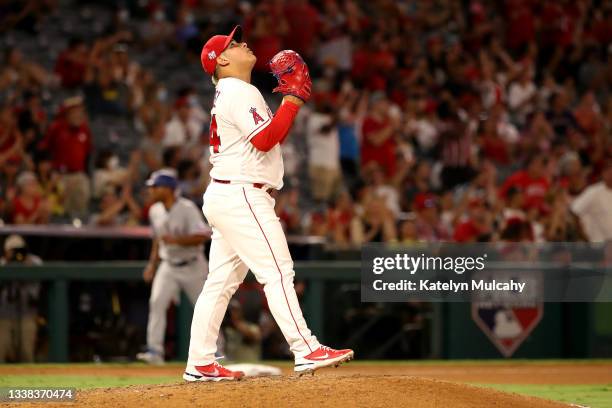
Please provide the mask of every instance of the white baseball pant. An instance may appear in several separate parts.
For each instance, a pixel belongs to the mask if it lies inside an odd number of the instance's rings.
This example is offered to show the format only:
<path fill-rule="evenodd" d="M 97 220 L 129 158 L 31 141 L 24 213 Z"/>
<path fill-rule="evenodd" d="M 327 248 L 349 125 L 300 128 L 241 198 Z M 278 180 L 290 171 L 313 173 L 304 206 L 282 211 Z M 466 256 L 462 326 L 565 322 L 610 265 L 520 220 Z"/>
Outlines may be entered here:
<path fill-rule="evenodd" d="M 147 329 L 147 348 L 164 355 L 164 339 L 166 328 L 166 320 L 167 310 L 171 302 L 176 296 L 180 294 L 180 289 L 184 290 L 191 303 L 195 303 L 201 291 L 208 272 L 208 266 L 205 258 L 202 256 L 192 263 L 181 267 L 174 266 L 163 260 L 158 267 L 152 285 L 151 294 L 149 302 L 149 315 Z"/>
<path fill-rule="evenodd" d="M 250 269 L 260 283 L 264 285 L 264 290 L 270 310 L 295 356 L 300 357 L 307 355 L 319 347 L 319 343 L 309 330 L 303 317 L 294 287 L 294 276 L 293 263 L 282 227 L 274 209 L 275 200 L 264 190 L 255 187 L 251 184 L 224 184 L 211 182 L 204 195 L 203 211 L 213 232 L 209 260 L 210 271 L 201 294 L 196 303 L 192 323 L 188 365 L 207 365 L 214 361 L 219 330 L 230 299 Z"/>

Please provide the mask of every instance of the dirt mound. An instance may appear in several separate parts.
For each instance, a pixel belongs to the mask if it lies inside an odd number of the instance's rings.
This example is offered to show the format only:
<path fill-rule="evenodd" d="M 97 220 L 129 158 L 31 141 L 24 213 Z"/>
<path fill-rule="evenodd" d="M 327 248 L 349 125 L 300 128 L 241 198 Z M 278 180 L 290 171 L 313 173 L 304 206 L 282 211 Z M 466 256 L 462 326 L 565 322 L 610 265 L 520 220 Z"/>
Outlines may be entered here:
<path fill-rule="evenodd" d="M 570 362 L 559 363 L 501 362 L 473 363 L 468 364 L 448 362 L 441 364 L 403 364 L 399 363 L 363 364 L 359 362 L 349 364 L 339 369 L 337 373 L 346 376 L 402 376 L 431 378 L 446 381 L 497 384 L 612 384 L 612 363 L 593 363 Z M 4 375 L 52 375 L 104 376 L 139 377 L 174 376 L 179 382 L 185 365 L 150 366 L 130 364 L 124 365 L 113 364 L 109 365 L 76 365 L 43 366 L 0 365 L 0 377 Z M 284 375 L 292 375 L 292 366 L 285 364 L 283 370 Z M 337 374 L 335 370 L 325 370 L 316 374 L 326 376 Z"/>
<path fill-rule="evenodd" d="M 462 384 L 417 377 L 393 375 L 379 376 L 327 374 L 320 373 L 315 376 L 302 377 L 288 376 L 261 378 L 252 378 L 237 382 L 205 383 L 185 383 L 165 385 L 137 386 L 118 388 L 102 388 L 78 392 L 77 406 L 114 408 L 129 407 L 199 407 L 204 406 L 243 407 L 385 407 L 462 408 L 466 407 L 543 408 L 569 407 L 561 403 Z M 54 406 L 75 406 L 64 404 L 54 404 Z M 19 407 L 29 406 L 21 403 Z"/>

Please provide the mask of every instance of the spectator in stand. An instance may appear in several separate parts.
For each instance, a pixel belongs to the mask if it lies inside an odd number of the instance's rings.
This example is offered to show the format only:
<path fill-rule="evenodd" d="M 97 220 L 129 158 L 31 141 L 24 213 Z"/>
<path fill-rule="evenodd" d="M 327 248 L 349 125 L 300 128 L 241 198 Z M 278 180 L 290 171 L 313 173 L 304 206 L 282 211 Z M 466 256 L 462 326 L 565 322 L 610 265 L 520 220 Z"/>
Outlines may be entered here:
<path fill-rule="evenodd" d="M 195 88 L 188 86 L 180 89 L 177 94 L 179 100 L 181 98 L 186 98 L 187 101 L 190 108 L 190 113 L 189 120 L 195 122 L 200 129 L 202 129 L 209 123 L 210 119 L 210 115 L 202 106 Z"/>
<path fill-rule="evenodd" d="M 320 210 L 316 210 L 309 213 L 305 223 L 304 229 L 307 235 L 309 235 L 324 238 L 329 235 L 328 227 L 328 223 L 326 219 L 326 215 L 324 211 Z"/>
<path fill-rule="evenodd" d="M 24 140 L 15 120 L 14 116 L 9 105 L 0 108 L 0 171 L 5 179 L 5 187 L 10 187 L 13 183 L 19 169 L 24 162 L 25 158 L 24 145 Z"/>
<path fill-rule="evenodd" d="M 111 74 L 114 80 L 121 84 L 131 88 L 133 87 L 142 70 L 139 64 L 129 58 L 129 46 L 124 41 L 128 41 L 131 39 L 131 35 L 128 31 L 126 34 L 119 33 L 119 38 L 116 38 L 117 43 L 114 43 L 108 53 L 108 60 Z M 129 102 L 125 104 L 132 108 Z"/>
<path fill-rule="evenodd" d="M 505 242 L 533 242 L 533 229 L 528 221 L 523 221 L 516 219 L 514 219 L 509 222 L 501 232 L 500 237 L 500 241 Z"/>
<path fill-rule="evenodd" d="M 357 216 L 353 218 L 351 225 L 351 240 L 354 245 L 360 245 L 370 242 L 393 242 L 397 240 L 397 235 L 395 223 L 393 215 L 386 207 L 383 199 L 372 197 L 367 202 L 362 216 Z"/>
<path fill-rule="evenodd" d="M 164 149 L 162 155 L 162 169 L 170 169 L 175 172 L 178 168 L 178 166 L 183 157 L 181 151 L 181 147 L 177 146 L 171 146 Z"/>
<path fill-rule="evenodd" d="M 520 50 L 529 44 L 536 40 L 536 17 L 528 0 L 509 0 L 504 3 L 507 17 L 508 15 L 508 21 L 506 35 L 506 44 L 513 50 Z"/>
<path fill-rule="evenodd" d="M 23 54 L 18 48 L 12 47 L 8 47 L 5 51 L 3 61 L 3 68 L 0 69 L 0 92 L 9 89 L 17 90 L 22 89 L 36 89 L 41 87 L 53 85 L 53 76 L 41 66 L 24 58 Z"/>
<path fill-rule="evenodd" d="M 524 210 L 524 195 L 520 188 L 516 187 L 511 187 L 506 191 L 505 202 L 501 214 L 501 221 L 500 219 L 501 231 L 505 228 L 507 224 L 514 220 L 525 221 L 527 220 L 527 216 Z"/>
<path fill-rule="evenodd" d="M 384 173 L 379 167 L 373 167 L 369 175 L 371 182 L 373 195 L 385 201 L 385 206 L 389 209 L 396 219 L 400 213 L 400 204 L 399 195 L 397 189 L 386 181 Z"/>
<path fill-rule="evenodd" d="M 475 176 L 475 171 L 473 167 L 472 148 L 472 131 L 450 110 L 452 109 L 448 104 L 444 104 L 439 107 L 439 115 L 442 121 L 440 139 L 441 156 L 443 166 L 441 174 L 442 185 L 446 189 L 450 189 L 468 182 Z"/>
<path fill-rule="evenodd" d="M 612 239 L 612 157 L 609 157 L 602 172 L 601 181 L 590 186 L 571 203 L 571 211 L 579 218 L 581 227 L 590 242 L 604 242 Z"/>
<path fill-rule="evenodd" d="M 78 37 L 74 37 L 69 40 L 68 48 L 60 53 L 55 65 L 55 72 L 60 78 L 62 87 L 72 89 L 80 87 L 84 85 L 89 57 L 89 50 L 85 41 Z"/>
<path fill-rule="evenodd" d="M 466 215 L 463 219 L 460 219 L 454 230 L 453 239 L 456 242 L 480 242 L 490 240 L 493 224 L 493 218 L 482 199 L 474 198 L 468 202 L 468 211 Z"/>
<path fill-rule="evenodd" d="M 317 34 L 320 28 L 320 16 L 318 10 L 307 0 L 294 0 L 285 2 L 284 14 L 287 21 L 289 30 L 285 42 L 285 48 L 294 50 L 306 59 L 309 60 L 314 56 L 315 46 Z"/>
<path fill-rule="evenodd" d="M 202 179 L 198 165 L 193 161 L 189 159 L 184 159 L 179 162 L 177 167 L 178 189 L 182 196 L 194 202 L 199 207 L 201 207 L 203 203 L 203 196 L 206 184 Z"/>
<path fill-rule="evenodd" d="M 100 152 L 96 160 L 93 178 L 93 198 L 100 198 L 105 191 L 110 187 L 119 187 L 127 183 L 134 183 L 136 176 L 136 169 L 140 161 L 140 151 L 136 150 L 131 153 L 128 167 L 121 167 L 119 157 L 109 150 Z"/>
<path fill-rule="evenodd" d="M 518 79 L 509 85 L 508 103 L 511 113 L 515 119 L 515 122 L 521 126 L 525 124 L 527 118 L 534 110 L 537 97 L 537 92 L 536 87 L 532 79 L 533 77 L 533 72 L 530 66 L 524 66 Z"/>
<path fill-rule="evenodd" d="M 351 236 L 351 222 L 355 214 L 354 213 L 353 205 L 350 194 L 344 190 L 336 198 L 334 205 L 329 208 L 327 215 L 327 228 L 331 242 L 341 246 L 346 246 L 350 244 Z"/>
<path fill-rule="evenodd" d="M 464 196 L 469 199 L 476 198 L 482 199 L 485 203 L 491 207 L 495 207 L 498 203 L 498 199 L 499 195 L 497 181 L 497 167 L 490 161 L 486 159 L 482 159 L 477 174 L 474 179 L 465 190 Z"/>
<path fill-rule="evenodd" d="M 47 117 L 46 113 L 41 105 L 41 96 L 36 92 L 30 92 L 28 91 L 23 93 L 23 104 L 17 109 L 16 116 L 19 131 L 23 137 L 23 143 L 25 152 L 30 156 L 29 159 L 35 160 L 38 152 L 38 145 L 44 134 L 47 124 Z"/>
<path fill-rule="evenodd" d="M 39 154 L 35 161 L 36 171 L 43 192 L 42 194 L 49 202 L 51 222 L 54 222 L 53 217 L 62 217 L 65 215 L 64 202 L 64 195 L 65 189 L 61 181 L 60 174 L 53 167 L 53 163 L 50 156 L 47 152 L 44 152 Z"/>
<path fill-rule="evenodd" d="M 277 86 L 277 82 L 270 74 L 268 64 L 272 57 L 283 48 L 283 40 L 289 31 L 289 25 L 283 13 L 282 2 L 268 1 L 262 1 L 254 7 L 253 12 L 245 17 L 244 30 L 245 34 L 249 40 L 249 47 L 258 58 L 253 69 L 253 73 L 252 82 L 260 89 L 271 89 Z"/>
<path fill-rule="evenodd" d="M 576 217 L 572 216 L 570 205 L 571 200 L 568 192 L 564 189 L 557 189 L 553 195 L 550 215 L 544 220 L 545 234 L 545 240 L 551 242 L 572 242 L 582 240 L 582 232 L 579 227 Z"/>
<path fill-rule="evenodd" d="M 601 116 L 601 108 L 596 99 L 594 92 L 590 91 L 584 94 L 580 100 L 580 101 L 573 113 L 578 125 L 582 131 L 588 135 L 592 135 L 598 132 L 603 124 L 603 120 Z"/>
<path fill-rule="evenodd" d="M 490 116 L 491 114 L 491 120 L 497 123 L 497 134 L 508 144 L 510 149 L 514 150 L 514 148 L 520 141 L 520 134 L 517 128 L 512 121 L 503 104 L 498 104 L 491 108 Z"/>
<path fill-rule="evenodd" d="M 165 133 L 165 123 L 161 120 L 148 126 L 148 130 L 141 142 L 140 149 L 146 174 L 149 174 L 161 168 L 163 164 L 163 147 L 162 143 Z"/>
<path fill-rule="evenodd" d="M 481 126 L 479 132 L 478 143 L 479 143 L 482 155 L 496 164 L 500 166 L 507 166 L 511 164 L 511 151 L 506 141 L 499 136 L 497 124 L 494 120 L 488 118 Z"/>
<path fill-rule="evenodd" d="M 154 75 L 150 70 L 138 68 L 133 74 L 133 78 L 130 78 L 131 83 L 129 85 L 129 105 L 132 113 L 136 114 L 135 123 L 135 127 L 142 132 L 151 121 L 144 121 L 138 114 L 143 110 L 145 103 L 154 103 L 151 100 L 156 100 L 156 96 L 152 96 L 151 94 L 156 85 Z M 149 98 L 148 102 L 145 102 L 145 98 Z M 151 109 L 154 107 L 148 107 Z"/>
<path fill-rule="evenodd" d="M 525 136 L 522 143 L 522 149 L 529 153 L 543 153 L 551 150 L 555 135 L 553 128 L 546 118 L 544 111 L 536 111 L 532 117 Z"/>
<path fill-rule="evenodd" d="M 195 18 L 193 13 L 188 6 L 182 5 L 179 9 L 177 13 L 175 29 L 176 41 L 183 46 L 187 45 L 190 41 L 198 36 L 198 28 L 195 22 Z"/>
<path fill-rule="evenodd" d="M 410 245 L 419 242 L 416 223 L 415 220 L 415 216 L 405 220 L 400 223 L 399 232 L 399 243 L 403 245 Z"/>
<path fill-rule="evenodd" d="M 163 141 L 163 146 L 181 146 L 185 152 L 199 145 L 202 131 L 201 123 L 191 116 L 191 108 L 187 97 L 180 97 L 174 103 L 175 113 L 166 125 L 165 133 Z"/>
<path fill-rule="evenodd" d="M 402 211 L 411 211 L 416 195 L 422 193 L 430 192 L 432 189 L 431 183 L 432 171 L 431 163 L 426 160 L 421 160 L 414 165 L 414 169 L 410 172 L 410 176 L 405 179 L 401 199 Z"/>
<path fill-rule="evenodd" d="M 113 115 L 122 116 L 128 114 L 129 104 L 129 94 L 128 87 L 120 81 L 114 78 L 113 73 L 112 65 L 109 60 L 104 59 L 99 61 L 97 65 L 91 65 L 88 69 L 86 76 L 86 84 L 84 91 L 86 98 L 89 112 L 93 115 Z"/>
<path fill-rule="evenodd" d="M 99 207 L 99 211 L 92 215 L 90 221 L 90 225 L 102 227 L 111 226 L 123 226 L 140 225 L 143 216 L 141 208 L 132 195 L 132 188 L 130 184 L 125 184 L 117 194 L 117 187 L 111 186 L 107 187 L 100 200 Z"/>
<path fill-rule="evenodd" d="M 384 94 L 378 93 L 371 96 L 370 105 L 370 110 L 368 114 L 364 119 L 362 126 L 361 163 L 363 172 L 367 172 L 368 168 L 373 164 L 377 164 L 383 168 L 385 172 L 385 176 L 389 179 L 393 178 L 397 171 L 396 148 L 395 136 L 398 129 L 398 121 L 390 116 L 390 103 Z"/>
<path fill-rule="evenodd" d="M 300 199 L 300 195 L 299 189 L 294 187 L 289 189 L 288 191 L 280 194 L 275 205 L 275 211 L 280 220 L 284 230 L 288 234 L 300 234 L 302 231 L 302 212 L 299 206 Z M 315 219 L 316 223 L 322 220 Z"/>
<path fill-rule="evenodd" d="M 342 89 L 337 103 L 339 107 L 338 112 L 339 121 L 338 126 L 338 132 L 340 144 L 340 160 L 342 171 L 342 175 L 346 185 L 351 189 L 359 178 L 359 132 L 360 124 L 366 112 L 368 104 L 368 93 L 356 91 L 351 83 L 346 81 Z"/>
<path fill-rule="evenodd" d="M 162 4 L 164 3 L 152 3 L 149 9 L 148 19 L 142 23 L 139 32 L 142 43 L 143 46 L 149 48 L 157 48 L 171 41 L 174 32 L 174 28 L 171 22 L 167 21 L 167 16 Z"/>
<path fill-rule="evenodd" d="M 570 130 L 577 129 L 578 125 L 574 116 L 568 106 L 569 102 L 568 96 L 566 92 L 562 90 L 560 90 L 552 95 L 550 104 L 551 108 L 546 115 L 547 120 L 551 125 L 555 133 L 555 141 L 563 142 Z"/>
<path fill-rule="evenodd" d="M 316 109 L 308 118 L 306 126 L 309 155 L 308 157 L 312 196 L 316 200 L 322 202 L 327 202 L 338 190 L 340 183 L 340 165 L 339 140 L 336 114 L 330 103 L 322 102 L 317 105 Z"/>
<path fill-rule="evenodd" d="M 454 190 L 448 190 L 441 193 L 439 202 L 440 220 L 443 230 L 448 231 L 453 231 L 454 227 L 456 224 L 460 216 L 463 215 L 463 206 L 457 204 L 455 198 Z"/>
<path fill-rule="evenodd" d="M 569 152 L 562 157 L 559 163 L 559 167 L 561 171 L 559 182 L 559 186 L 568 192 L 569 197 L 574 198 L 580 194 L 584 190 L 587 185 L 587 173 L 584 168 L 577 153 L 573 152 Z"/>
<path fill-rule="evenodd" d="M 139 108 L 136 108 L 136 125 L 139 130 L 144 131 L 151 129 L 160 122 L 165 124 L 171 113 L 171 109 L 166 106 L 167 94 L 167 90 L 161 84 L 155 83 L 151 77 L 150 79 L 141 79 L 142 86 L 143 100 Z M 137 96 L 133 94 L 133 104 L 136 105 Z"/>
<path fill-rule="evenodd" d="M 416 195 L 413 206 L 416 213 L 416 222 L 417 236 L 419 241 L 430 242 L 439 242 L 449 240 L 449 231 L 446 230 L 440 216 L 438 208 L 438 198 L 436 195 L 429 193 L 420 193 Z"/>
<path fill-rule="evenodd" d="M 34 173 L 27 171 L 21 173 L 17 179 L 17 191 L 12 203 L 12 222 L 15 224 L 48 224 L 50 213 L 51 208 L 47 198 L 43 196 L 43 192 L 36 176 Z"/>
<path fill-rule="evenodd" d="M 89 157 L 92 149 L 92 136 L 85 113 L 82 97 L 73 97 L 64 101 L 62 108 L 55 120 L 49 127 L 39 147 L 42 151 L 47 151 L 52 158 L 54 168 L 60 173 L 62 183 L 65 189 L 65 210 L 72 217 L 82 218 L 86 216 L 91 194 L 90 181 L 87 173 Z"/>
<path fill-rule="evenodd" d="M 500 191 L 500 195 L 505 198 L 509 189 L 514 187 L 522 191 L 524 195 L 524 206 L 527 210 L 532 208 L 539 209 L 545 204 L 545 197 L 551 185 L 549 177 L 547 173 L 546 167 L 548 163 L 547 158 L 540 155 L 532 155 L 526 162 L 526 170 L 520 170 L 511 175 L 502 185 Z"/>
<path fill-rule="evenodd" d="M 410 108 L 414 110 L 414 118 L 411 113 L 407 119 L 405 129 L 406 133 L 411 137 L 413 137 L 420 155 L 428 157 L 433 157 L 434 151 L 439 139 L 439 119 L 436 110 L 436 103 L 433 99 L 426 100 L 422 98 L 414 102 L 414 107 Z M 420 98 L 418 93 L 414 94 Z"/>

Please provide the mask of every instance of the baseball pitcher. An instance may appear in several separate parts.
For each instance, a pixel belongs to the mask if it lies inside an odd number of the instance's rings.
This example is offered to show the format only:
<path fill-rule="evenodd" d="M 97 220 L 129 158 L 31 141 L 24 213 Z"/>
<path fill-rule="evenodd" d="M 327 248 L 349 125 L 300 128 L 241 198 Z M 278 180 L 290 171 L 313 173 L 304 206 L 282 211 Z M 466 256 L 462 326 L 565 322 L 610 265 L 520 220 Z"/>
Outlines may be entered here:
<path fill-rule="evenodd" d="M 263 286 L 270 310 L 295 356 L 295 371 L 299 373 L 312 372 L 319 368 L 340 364 L 353 358 L 354 353 L 351 349 L 337 350 L 321 345 L 307 327 L 295 292 L 293 263 L 282 227 L 274 210 L 275 200 L 268 194 L 273 189 L 282 189 L 283 165 L 280 146 L 286 137 L 301 106 L 311 97 L 311 82 L 307 66 L 299 55 L 292 51 L 282 51 L 270 60 L 270 67 L 280 84 L 272 91 L 282 93 L 285 98 L 274 116 L 259 90 L 250 84 L 251 72 L 257 58 L 241 39 L 241 28 L 237 25 L 229 36 L 217 35 L 208 40 L 202 49 L 201 60 L 204 71 L 212 77 L 216 90 L 211 114 L 210 143 L 212 169 L 210 173 L 212 180 L 204 195 L 203 211 L 213 231 L 210 254 L 210 273 L 196 304 L 192 324 L 188 363 L 183 378 L 188 381 L 212 381 L 240 379 L 245 373 L 227 369 L 215 361 L 216 345 L 220 327 L 230 299 L 250 269 Z"/>
<path fill-rule="evenodd" d="M 184 198 L 176 196 L 177 181 L 173 174 L 163 169 L 153 173 L 147 183 L 155 203 L 150 207 L 149 216 L 154 236 L 149 262 L 142 276 L 146 282 L 152 282 L 147 330 L 147 352 L 137 354 L 137 359 L 152 364 L 164 364 L 164 349 L 163 344 L 166 325 L 166 313 L 171 301 L 176 297 L 181 289 L 185 291 L 192 304 L 196 302 L 208 273 L 208 266 L 204 254 L 203 242 L 210 236 L 210 229 L 205 225 L 199 210 L 194 203 Z"/>

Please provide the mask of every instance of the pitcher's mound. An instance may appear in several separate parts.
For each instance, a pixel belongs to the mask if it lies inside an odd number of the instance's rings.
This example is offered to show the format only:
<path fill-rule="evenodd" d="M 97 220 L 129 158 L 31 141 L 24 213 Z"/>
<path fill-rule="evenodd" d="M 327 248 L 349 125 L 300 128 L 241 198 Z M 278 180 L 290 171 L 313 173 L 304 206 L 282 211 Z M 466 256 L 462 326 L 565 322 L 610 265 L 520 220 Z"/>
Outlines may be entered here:
<path fill-rule="evenodd" d="M 153 407 L 284 407 L 420 407 L 431 408 L 494 407 L 556 408 L 569 406 L 561 403 L 457 383 L 407 376 L 389 376 L 317 374 L 313 376 L 299 378 L 290 376 L 259 378 L 248 378 L 244 380 L 213 383 L 187 383 L 153 386 L 135 386 L 120 388 L 96 389 L 78 392 L 77 402 L 82 406 L 111 408 L 130 407 L 146 408 Z"/>

